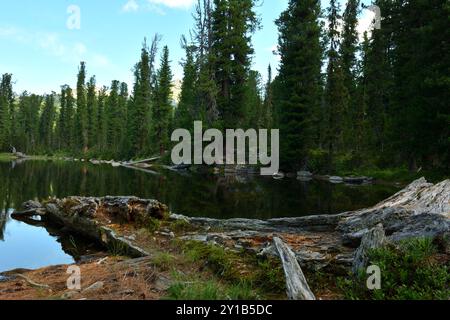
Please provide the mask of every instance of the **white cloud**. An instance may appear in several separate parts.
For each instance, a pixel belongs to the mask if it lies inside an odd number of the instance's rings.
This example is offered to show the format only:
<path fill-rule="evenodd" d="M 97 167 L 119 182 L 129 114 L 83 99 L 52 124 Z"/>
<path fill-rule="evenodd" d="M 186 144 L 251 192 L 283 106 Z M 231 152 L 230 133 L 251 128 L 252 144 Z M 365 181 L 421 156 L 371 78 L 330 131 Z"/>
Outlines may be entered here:
<path fill-rule="evenodd" d="M 176 8 L 187 9 L 191 7 L 194 4 L 195 0 L 147 0 L 149 3 L 159 5 L 159 4 L 162 5 L 166 6 L 170 8 Z"/>
<path fill-rule="evenodd" d="M 128 0 L 128 2 L 122 7 L 122 11 L 127 12 L 134 12 L 138 10 L 139 8 L 139 6 L 136 0 Z"/>
<path fill-rule="evenodd" d="M 161 6 L 153 4 L 154 3 L 147 3 L 146 8 L 148 11 L 153 12 L 157 14 L 162 16 L 166 15 L 166 13 L 161 7 Z"/>
<path fill-rule="evenodd" d="M 14 27 L 0 27 L 0 39 L 8 40 L 40 50 L 41 50 L 46 54 L 55 57 L 64 62 L 75 64 L 79 63 L 81 61 L 85 61 L 93 66 L 100 67 L 108 67 L 110 64 L 108 58 L 100 54 L 89 51 L 85 44 L 81 42 L 69 43 L 64 42 L 57 33 L 49 32 L 39 32 L 16 28 Z"/>

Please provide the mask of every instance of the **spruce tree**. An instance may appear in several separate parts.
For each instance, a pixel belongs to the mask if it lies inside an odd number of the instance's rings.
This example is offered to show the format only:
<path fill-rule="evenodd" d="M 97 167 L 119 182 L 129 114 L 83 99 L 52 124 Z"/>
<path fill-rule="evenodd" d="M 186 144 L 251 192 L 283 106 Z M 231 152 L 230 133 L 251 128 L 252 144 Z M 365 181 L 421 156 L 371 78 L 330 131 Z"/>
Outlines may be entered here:
<path fill-rule="evenodd" d="M 86 66 L 85 62 L 81 62 L 80 65 L 77 79 L 76 106 L 76 122 L 77 140 L 77 144 L 83 152 L 87 152 L 88 148 L 88 144 L 89 132 L 88 133 L 89 125 L 88 114 L 86 96 L 86 84 L 85 86 L 86 78 Z"/>
<path fill-rule="evenodd" d="M 186 52 L 186 58 L 183 64 L 184 75 L 182 83 L 180 96 L 177 108 L 175 114 L 175 126 L 179 128 L 184 128 L 192 130 L 193 128 L 194 116 L 197 120 L 203 118 L 197 116 L 201 113 L 196 103 L 197 99 L 196 80 L 197 82 L 197 67 L 194 55 L 195 53 L 195 49 L 193 45 L 188 45 L 184 39 L 183 42 L 183 46 Z"/>
<path fill-rule="evenodd" d="M 119 101 L 119 89 L 120 82 L 116 80 L 113 80 L 111 86 L 109 96 L 107 100 L 106 108 L 107 126 L 107 145 L 108 155 L 116 156 L 119 151 L 120 141 L 121 125 L 122 119 L 120 118 Z"/>
<path fill-rule="evenodd" d="M 96 80 L 95 76 L 92 76 L 89 81 L 87 85 L 87 105 L 88 127 L 88 147 L 89 149 L 93 148 L 97 146 L 98 124 L 98 102 L 96 88 Z"/>
<path fill-rule="evenodd" d="M 9 150 L 9 146 L 12 124 L 12 116 L 13 102 L 12 79 L 12 74 L 3 74 L 0 84 L 0 149 L 5 150 Z"/>
<path fill-rule="evenodd" d="M 327 35 L 329 42 L 329 47 L 327 53 L 328 62 L 327 71 L 327 76 L 324 100 L 325 100 L 325 113 L 324 117 L 327 127 L 324 139 L 324 144 L 328 154 L 328 169 L 330 172 L 334 171 L 335 159 L 338 153 L 345 151 L 344 146 L 345 115 L 348 113 L 348 92 L 344 82 L 345 80 L 342 65 L 342 60 L 339 52 L 340 34 L 338 30 L 338 23 L 340 18 L 339 11 L 339 5 L 336 0 L 331 0 L 328 10 L 328 31 Z"/>
<path fill-rule="evenodd" d="M 52 152 L 56 146 L 54 143 L 54 127 L 56 116 L 55 97 L 56 93 L 54 93 L 45 96 L 44 107 L 42 113 L 40 117 L 39 130 L 39 137 L 40 143 L 44 151 Z"/>
<path fill-rule="evenodd" d="M 172 72 L 170 67 L 169 54 L 169 50 L 166 45 L 163 49 L 160 65 L 156 78 L 156 86 L 154 96 L 154 101 L 152 111 L 152 128 L 151 132 L 152 136 L 152 143 L 154 146 L 154 150 L 162 156 L 168 148 L 170 139 L 169 134 L 170 122 L 172 114 L 172 103 L 171 99 L 172 93 Z"/>
<path fill-rule="evenodd" d="M 357 140 L 354 139 L 355 137 L 354 133 L 358 119 L 358 105 L 356 100 L 357 54 L 359 44 L 357 27 L 358 21 L 358 14 L 359 0 L 349 0 L 348 2 L 342 18 L 343 24 L 342 39 L 340 49 L 340 55 L 342 70 L 344 85 L 348 93 L 348 107 L 347 111 L 344 115 L 343 132 L 344 130 L 344 143 L 347 148 L 356 149 L 358 148 Z"/>
<path fill-rule="evenodd" d="M 99 92 L 98 97 L 98 106 L 97 121 L 98 125 L 97 130 L 97 148 L 101 154 L 105 153 L 107 149 L 108 122 L 107 111 L 107 103 L 108 97 L 107 93 L 108 89 L 107 87 L 103 87 Z"/>
<path fill-rule="evenodd" d="M 279 112 L 280 141 L 281 147 L 280 154 L 282 167 L 289 170 L 302 168 L 306 165 L 308 151 L 311 139 L 310 116 L 314 109 L 318 108 L 321 99 L 320 94 L 321 63 L 322 51 L 320 39 L 321 29 L 319 22 L 320 12 L 320 2 L 316 0 L 295 1 L 290 0 L 287 8 L 276 22 L 279 29 L 279 52 L 281 59 L 279 74 L 276 80 L 276 88 L 277 104 L 276 108 Z"/>

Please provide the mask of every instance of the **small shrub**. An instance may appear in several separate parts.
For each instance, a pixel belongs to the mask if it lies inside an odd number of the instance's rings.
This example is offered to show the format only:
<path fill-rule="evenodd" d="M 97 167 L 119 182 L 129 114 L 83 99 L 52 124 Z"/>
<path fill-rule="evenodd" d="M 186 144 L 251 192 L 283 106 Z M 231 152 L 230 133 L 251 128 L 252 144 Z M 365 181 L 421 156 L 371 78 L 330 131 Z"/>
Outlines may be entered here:
<path fill-rule="evenodd" d="M 183 220 L 179 219 L 181 220 L 176 220 L 175 222 L 171 223 L 171 229 L 175 232 L 184 232 L 189 231 L 193 229 L 193 226 L 187 221 Z"/>
<path fill-rule="evenodd" d="M 153 233 L 160 229 L 161 225 L 161 221 L 155 218 L 151 217 L 149 217 L 146 222 L 145 224 L 145 228 L 151 233 Z"/>
<path fill-rule="evenodd" d="M 227 251 L 222 247 L 214 245 L 205 244 L 198 242 L 189 242 L 185 244 L 185 253 L 189 260 L 193 262 L 202 260 L 205 261 L 215 274 L 216 274 L 227 280 L 235 280 L 237 271 L 233 267 L 233 262 L 235 259 L 234 253 Z"/>
<path fill-rule="evenodd" d="M 252 288 L 251 284 L 243 281 L 237 284 L 232 285 L 228 288 L 226 296 L 227 296 L 227 299 L 232 300 L 258 300 L 260 297 L 256 294 Z"/>
<path fill-rule="evenodd" d="M 279 293 L 284 292 L 286 289 L 285 275 L 280 261 L 273 258 L 265 258 L 267 259 L 257 261 L 258 267 L 255 272 L 254 279 L 255 283 L 259 286 L 270 292 Z"/>
<path fill-rule="evenodd" d="M 109 253 L 113 256 L 119 257 L 120 256 L 126 256 L 128 253 L 128 248 L 123 242 L 117 241 L 110 241 L 107 248 Z"/>
<path fill-rule="evenodd" d="M 382 248 L 374 250 L 369 253 L 370 264 L 379 266 L 381 270 L 381 290 L 369 291 L 366 286 L 367 275 L 362 271 L 359 276 L 345 279 L 340 278 L 337 283 L 338 287 L 343 291 L 345 298 L 350 299 L 400 300 L 421 300 L 442 299 L 447 300 L 450 296 L 450 273 L 447 265 L 436 260 L 435 256 L 437 249 L 430 239 L 413 239 L 401 243 L 397 246 L 392 245 Z"/>
<path fill-rule="evenodd" d="M 174 264 L 175 260 L 174 256 L 170 255 L 169 253 L 161 252 L 155 255 L 152 259 L 152 264 L 156 267 L 157 267 L 162 270 L 160 271 L 165 271 L 169 270 L 172 265 Z"/>
<path fill-rule="evenodd" d="M 186 282 L 178 282 L 169 287 L 168 292 L 168 298 L 176 300 L 218 300 L 223 298 L 222 290 L 216 282 L 212 281 L 203 282 L 196 282 L 192 283 Z"/>

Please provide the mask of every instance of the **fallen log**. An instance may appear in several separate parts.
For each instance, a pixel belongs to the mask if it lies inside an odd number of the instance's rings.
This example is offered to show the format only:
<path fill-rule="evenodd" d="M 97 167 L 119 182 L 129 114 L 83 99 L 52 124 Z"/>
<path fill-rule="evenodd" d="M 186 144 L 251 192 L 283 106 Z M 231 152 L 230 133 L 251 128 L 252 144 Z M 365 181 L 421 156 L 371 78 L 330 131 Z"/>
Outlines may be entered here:
<path fill-rule="evenodd" d="M 40 284 L 35 282 L 26 276 L 22 274 L 15 274 L 12 276 L 20 278 L 24 280 L 31 286 L 35 288 L 42 289 L 50 289 L 50 287 L 48 285 L 44 284 Z"/>
<path fill-rule="evenodd" d="M 294 252 L 278 237 L 274 237 L 273 241 L 276 249 L 280 258 L 282 262 L 286 278 L 287 295 L 290 300 L 317 300 L 309 287 L 309 286 L 301 268 L 296 259 Z"/>
<path fill-rule="evenodd" d="M 18 211 L 14 211 L 11 215 L 11 217 L 15 219 L 22 218 L 28 218 L 41 215 L 36 209 L 28 209 L 30 210 Z"/>
<path fill-rule="evenodd" d="M 147 159 L 139 160 L 140 161 L 135 161 L 127 163 L 127 165 L 131 166 L 143 163 L 152 162 L 159 160 L 162 157 L 158 156 L 156 157 L 155 157 Z"/>

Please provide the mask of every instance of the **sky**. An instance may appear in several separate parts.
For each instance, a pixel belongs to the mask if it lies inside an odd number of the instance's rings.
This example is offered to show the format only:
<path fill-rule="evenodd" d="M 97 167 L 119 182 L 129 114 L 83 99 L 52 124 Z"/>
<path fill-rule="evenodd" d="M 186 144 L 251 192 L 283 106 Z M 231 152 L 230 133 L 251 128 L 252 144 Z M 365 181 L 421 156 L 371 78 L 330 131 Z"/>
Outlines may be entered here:
<path fill-rule="evenodd" d="M 14 89 L 17 93 L 24 91 L 41 94 L 59 91 L 61 85 L 68 84 L 75 88 L 77 69 L 80 61 L 86 61 L 88 76 L 96 75 L 98 86 L 109 86 L 112 80 L 126 81 L 131 87 L 133 81 L 132 68 L 139 59 L 144 38 L 151 39 L 155 33 L 161 34 L 162 38 L 160 45 L 168 45 L 172 69 L 176 80 L 182 79 L 182 69 L 180 62 L 184 56 L 184 52 L 180 45 L 180 39 L 183 34 L 187 34 L 193 25 L 192 13 L 196 0 L 31 0 L 0 0 L 0 73 L 13 73 L 15 82 Z M 274 22 L 287 6 L 288 0 L 260 0 L 260 4 L 256 9 L 261 19 L 262 27 L 253 37 L 253 44 L 255 51 L 252 67 L 265 75 L 269 62 L 275 70 L 280 59 L 272 53 L 276 47 L 278 35 Z M 361 17 L 361 30 L 367 29 L 372 19 L 371 12 L 365 9 Z M 322 0 L 322 7 L 328 6 L 328 0 Z M 342 6 L 347 1 L 342 0 Z"/>

